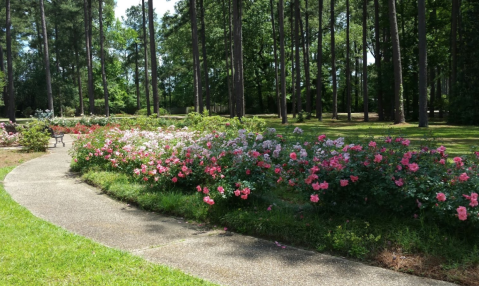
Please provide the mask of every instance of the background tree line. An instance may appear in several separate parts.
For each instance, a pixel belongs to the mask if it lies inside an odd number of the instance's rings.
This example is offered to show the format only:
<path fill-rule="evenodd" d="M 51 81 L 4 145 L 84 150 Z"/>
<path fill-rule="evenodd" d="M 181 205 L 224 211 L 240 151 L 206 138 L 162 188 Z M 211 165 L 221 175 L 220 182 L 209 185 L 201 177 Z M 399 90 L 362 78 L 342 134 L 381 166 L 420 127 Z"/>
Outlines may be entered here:
<path fill-rule="evenodd" d="M 0 61 L 6 82 L 1 103 L 5 117 L 26 116 L 37 108 L 55 110 L 55 114 L 103 114 L 142 111 L 148 114 L 158 113 L 160 108 L 195 106 L 196 110 L 216 110 L 215 106 L 227 106 L 231 116 L 242 116 L 247 113 L 276 113 L 286 122 L 286 115 L 304 111 L 307 116 L 321 118 L 324 112 L 331 113 L 334 119 L 341 113 L 362 112 L 367 122 L 370 112 L 377 112 L 380 120 L 390 120 L 395 122 L 418 121 L 420 126 L 427 126 L 428 117 L 447 117 L 450 123 L 479 124 L 479 52 L 476 47 L 479 43 L 479 2 L 471 0 L 283 0 L 179 0 L 176 5 L 176 13 L 156 16 L 150 0 L 129 8 L 124 19 L 115 19 L 113 0 L 53 0 L 19 1 L 1 0 Z"/>

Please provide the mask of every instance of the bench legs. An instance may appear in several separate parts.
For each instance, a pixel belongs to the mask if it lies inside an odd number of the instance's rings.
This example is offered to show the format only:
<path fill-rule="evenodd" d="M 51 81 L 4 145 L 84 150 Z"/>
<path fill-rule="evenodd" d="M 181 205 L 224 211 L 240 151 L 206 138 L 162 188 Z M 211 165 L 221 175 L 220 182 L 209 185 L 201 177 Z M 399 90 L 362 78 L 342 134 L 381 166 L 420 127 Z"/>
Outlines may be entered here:
<path fill-rule="evenodd" d="M 55 149 L 58 142 L 59 144 L 59 142 L 63 144 L 63 147 L 65 147 L 65 143 L 63 141 L 63 136 L 59 137 L 54 137 L 56 141 L 54 145 L 54 147 Z"/>

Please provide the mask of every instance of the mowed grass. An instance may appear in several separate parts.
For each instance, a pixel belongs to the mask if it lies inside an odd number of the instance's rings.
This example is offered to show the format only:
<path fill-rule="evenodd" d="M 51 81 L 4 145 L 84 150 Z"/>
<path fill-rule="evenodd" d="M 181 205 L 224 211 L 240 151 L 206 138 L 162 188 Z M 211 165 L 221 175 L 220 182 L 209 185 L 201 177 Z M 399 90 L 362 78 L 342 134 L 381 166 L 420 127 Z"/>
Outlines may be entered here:
<path fill-rule="evenodd" d="M 321 122 L 314 118 L 307 120 L 303 123 L 298 123 L 290 116 L 286 125 L 281 124 L 281 119 L 269 117 L 265 118 L 268 127 L 275 127 L 279 132 L 292 133 L 295 127 L 299 127 L 304 130 L 306 134 L 316 135 L 325 134 L 330 138 L 345 137 L 346 141 L 358 138 L 380 137 L 390 135 L 395 137 L 400 136 L 411 140 L 412 144 L 420 145 L 421 140 L 426 139 L 432 141 L 432 144 L 437 146 L 444 145 L 447 149 L 448 153 L 455 155 L 467 154 L 471 151 L 471 147 L 479 145 L 479 126 L 468 126 L 448 125 L 444 119 L 435 118 L 429 121 L 429 128 L 419 128 L 417 122 L 411 122 L 396 125 L 391 122 L 378 122 L 376 114 L 370 114 L 370 122 L 363 122 L 363 113 L 356 113 L 352 114 L 352 122 L 347 121 L 347 114 L 339 113 L 339 120 L 331 120 L 331 114 L 325 113 Z"/>
<path fill-rule="evenodd" d="M 0 285 L 214 285 L 199 279 L 185 274 L 177 270 L 147 262 L 143 259 L 124 252 L 103 246 L 88 239 L 71 233 L 33 216 L 28 210 L 14 202 L 0 183 Z M 0 168 L 0 182 L 4 180 L 5 175 L 14 168 L 12 167 Z"/>

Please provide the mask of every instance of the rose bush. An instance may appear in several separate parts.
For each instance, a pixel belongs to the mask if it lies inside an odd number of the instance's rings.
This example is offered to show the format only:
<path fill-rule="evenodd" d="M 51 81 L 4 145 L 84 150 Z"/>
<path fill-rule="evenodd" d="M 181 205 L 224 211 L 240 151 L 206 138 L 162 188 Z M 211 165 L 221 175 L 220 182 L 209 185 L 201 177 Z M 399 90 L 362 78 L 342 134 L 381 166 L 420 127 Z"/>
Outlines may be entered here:
<path fill-rule="evenodd" d="M 460 223 L 475 226 L 479 218 L 478 206 L 479 178 L 478 174 L 479 152 L 449 160 L 445 147 L 432 148 L 424 146 L 417 150 L 410 147 L 410 141 L 404 138 L 384 138 L 363 142 L 345 143 L 344 138 L 329 139 L 323 134 L 310 141 L 299 128 L 294 129 L 292 136 L 284 137 L 271 128 L 261 133 L 248 132 L 242 129 L 237 132 L 227 121 L 220 132 L 205 133 L 172 127 L 155 131 L 123 130 L 116 128 L 101 128 L 89 131 L 87 136 L 78 137 L 73 149 L 74 165 L 77 169 L 94 167 L 122 172 L 133 180 L 163 189 L 175 186 L 198 193 L 201 200 L 210 205 L 221 200 L 227 203 L 233 200 L 246 200 L 251 196 L 278 190 L 299 194 L 303 199 L 303 203 L 309 202 L 319 209 L 333 212 L 370 213 L 380 214 L 384 212 L 395 213 L 400 216 L 424 217 L 452 225 Z"/>
<path fill-rule="evenodd" d="M 6 129 L 5 125 L 4 123 L 0 123 L 0 146 L 11 146 L 18 143 L 19 137 L 19 133 L 8 132 Z M 13 124 L 11 121 L 10 124 Z"/>

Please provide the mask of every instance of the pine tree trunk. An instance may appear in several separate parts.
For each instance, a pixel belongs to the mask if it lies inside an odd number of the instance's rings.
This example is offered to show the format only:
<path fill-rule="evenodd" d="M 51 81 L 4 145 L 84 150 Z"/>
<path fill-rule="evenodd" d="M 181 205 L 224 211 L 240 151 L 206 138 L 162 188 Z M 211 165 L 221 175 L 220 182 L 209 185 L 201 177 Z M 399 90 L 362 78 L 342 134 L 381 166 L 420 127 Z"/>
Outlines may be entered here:
<path fill-rule="evenodd" d="M 311 109 L 311 101 L 310 96 L 308 96 L 311 92 L 309 82 L 310 82 L 309 65 L 309 53 L 308 48 L 306 43 L 307 37 L 303 37 L 304 34 L 305 36 L 305 32 L 303 29 L 303 24 L 300 16 L 299 20 L 300 26 L 300 38 L 301 46 L 303 50 L 303 61 L 305 78 L 306 96 L 306 108 L 307 118 L 308 120 L 310 115 Z"/>
<path fill-rule="evenodd" d="M 360 57 L 356 56 L 355 61 L 355 112 L 358 112 L 359 108 L 359 93 L 360 85 L 359 78 L 360 80 L 359 71 L 359 58 Z M 356 47 L 356 43 L 355 46 Z M 355 49 L 356 52 L 356 48 Z"/>
<path fill-rule="evenodd" d="M 427 53 L 426 30 L 426 23 L 425 0 L 418 0 L 418 28 L 419 50 L 419 127 L 428 127 L 427 108 Z"/>
<path fill-rule="evenodd" d="M 7 89 L 7 85 L 4 85 L 2 92 L 2 99 L 4 103 L 5 108 L 3 117 L 8 117 L 8 100 Z M 4 59 L 4 55 L 3 48 L 0 44 L 0 71 L 5 74 Z"/>
<path fill-rule="evenodd" d="M 89 22 L 88 26 L 89 30 L 88 35 L 88 41 L 90 53 L 89 58 L 90 56 L 91 69 L 92 75 L 92 79 L 90 83 L 92 92 L 93 94 L 93 99 L 94 101 L 94 97 L 95 87 L 93 73 L 93 62 L 94 64 L 93 57 L 93 45 L 92 41 L 93 33 L 93 22 L 92 1 L 94 0 L 89 0 L 88 3 L 88 22 Z M 94 114 L 94 102 L 93 105 L 93 110 L 92 114 Z"/>
<path fill-rule="evenodd" d="M 377 81 L 378 79 L 377 88 L 378 112 L 378 117 L 379 121 L 384 121 L 384 109 L 383 105 L 382 82 L 382 71 L 381 62 L 382 56 L 380 42 L 379 9 L 379 0 L 374 0 L 375 12 L 375 46 L 376 50 L 375 53 L 376 57 L 375 58 L 375 62 L 377 73 Z"/>
<path fill-rule="evenodd" d="M 135 77 L 136 93 L 137 99 L 136 97 L 137 103 L 137 110 L 138 112 L 141 108 L 140 101 L 140 96 L 139 77 L 139 67 L 138 62 L 139 54 L 138 47 L 138 43 L 135 43 Z"/>
<path fill-rule="evenodd" d="M 439 118 L 443 118 L 443 104 L 442 93 L 441 74 L 441 68 L 439 65 L 437 68 L 437 92 L 436 97 L 438 101 L 439 111 Z"/>
<path fill-rule="evenodd" d="M 7 64 L 8 86 L 8 116 L 10 121 L 16 122 L 15 113 L 16 109 L 15 102 L 14 90 L 13 75 L 12 50 L 11 43 L 11 25 L 10 4 L 10 0 L 6 0 L 6 38 L 7 60 Z"/>
<path fill-rule="evenodd" d="M 194 76 L 194 86 L 195 106 L 196 112 L 203 113 L 202 87 L 201 84 L 201 73 L 199 55 L 197 28 L 196 4 L 196 0 L 190 0 L 190 11 L 192 35 L 193 50 Z"/>
<path fill-rule="evenodd" d="M 404 47 L 408 47 L 408 43 L 406 42 L 405 21 L 405 11 L 404 13 L 405 0 L 401 0 L 401 34 L 400 41 L 402 44 L 404 50 Z M 405 116 L 406 118 L 409 114 L 409 101 L 410 103 L 409 96 L 410 92 L 409 91 L 409 85 L 405 84 L 404 85 L 404 104 Z M 409 56 L 408 58 L 409 53 L 405 52 L 403 54 L 402 52 L 403 60 L 403 66 L 409 67 Z M 403 70 L 403 81 L 406 81 L 406 77 L 408 76 L 408 72 L 406 68 L 404 69 Z"/>
<path fill-rule="evenodd" d="M 157 114 L 158 118 L 160 116 L 159 109 L 159 98 L 158 89 L 157 66 L 156 49 L 155 34 L 154 23 L 153 10 L 154 12 L 153 4 L 153 0 L 149 0 L 148 3 L 149 28 L 150 42 L 151 69 L 152 77 L 152 82 L 153 100 L 154 104 L 153 108 L 153 112 Z"/>
<path fill-rule="evenodd" d="M 451 98 L 455 98 L 456 96 L 457 73 L 458 60 L 457 59 L 457 38 L 459 10 L 459 0 L 452 0 L 452 12 L 451 35 L 451 64 L 452 68 L 451 79 Z"/>
<path fill-rule="evenodd" d="M 300 38 L 299 40 L 300 29 L 299 24 L 300 26 L 300 6 L 299 1 L 301 0 L 295 0 L 295 58 L 296 80 L 296 89 L 297 103 L 297 107 L 298 113 L 302 113 L 302 107 L 301 84 L 301 78 L 300 57 Z"/>
<path fill-rule="evenodd" d="M 291 94 L 292 108 L 293 118 L 296 118 L 297 109 L 296 106 L 297 98 L 295 88 L 295 68 L 294 49 L 295 45 L 294 34 L 294 0 L 290 1 L 290 16 L 291 46 L 291 53 L 290 57 L 291 63 Z"/>
<path fill-rule="evenodd" d="M 334 6 L 335 1 L 331 0 L 331 10 L 330 8 L 331 18 L 330 26 L 331 32 L 331 51 L 332 71 L 333 97 L 332 118 L 333 119 L 338 119 L 338 107 L 337 86 L 336 69 L 335 40 L 335 36 L 334 25 L 335 21 Z"/>
<path fill-rule="evenodd" d="M 412 93 L 412 115 L 411 120 L 414 121 L 419 120 L 419 85 L 417 85 L 417 89 L 415 85 L 415 88 Z M 412 70 L 412 82 L 417 83 L 419 83 L 419 61 L 418 57 L 413 57 L 411 62 Z M 418 27 L 419 26 L 418 21 L 418 13 L 414 13 L 414 17 L 413 34 L 419 34 Z M 418 54 L 419 54 L 419 45 L 414 51 Z M 414 1 L 415 5 L 417 5 L 417 0 Z"/>
<path fill-rule="evenodd" d="M 311 93 L 310 70 L 310 54 L 309 50 L 310 46 L 309 41 L 309 21 L 308 4 L 308 0 L 305 0 L 305 33 L 302 32 L 303 35 L 305 35 L 305 39 L 303 43 L 303 53 L 305 60 L 305 64 L 304 62 L 305 67 L 306 87 L 306 107 L 307 117 L 309 120 L 311 113 Z"/>
<path fill-rule="evenodd" d="M 145 92 L 147 108 L 147 115 L 150 116 L 151 114 L 151 109 L 149 87 L 149 82 L 148 61 L 148 46 L 146 32 L 146 20 L 145 5 L 144 0 L 142 0 L 142 16 L 143 20 L 142 24 L 143 32 L 143 38 L 144 54 L 144 58 L 145 80 Z"/>
<path fill-rule="evenodd" d="M 234 47 L 235 76 L 234 74 L 235 81 L 234 88 L 235 88 L 236 106 L 236 115 L 241 119 L 244 115 L 244 91 L 243 68 L 243 62 L 242 39 L 242 0 L 233 0 L 233 7 Z"/>
<path fill-rule="evenodd" d="M 204 12 L 203 0 L 200 0 L 200 11 L 201 27 L 202 47 L 203 59 L 203 63 L 205 82 L 206 107 L 206 108 L 210 114 L 211 107 L 210 104 L 210 93 L 209 84 L 208 65 L 206 47 L 205 25 L 204 16 L 205 10 Z"/>
<path fill-rule="evenodd" d="M 49 54 L 48 39 L 47 34 L 45 17 L 44 8 L 44 4 L 43 0 L 40 0 L 40 11 L 42 26 L 42 32 L 44 51 L 44 59 L 46 78 L 47 92 L 48 104 L 48 108 L 52 113 L 53 111 L 53 98 L 51 84 L 50 62 L 49 58 Z"/>
<path fill-rule="evenodd" d="M 281 110 L 281 101 L 279 93 L 279 89 L 278 70 L 278 60 L 277 51 L 276 34 L 274 13 L 274 9 L 273 0 L 270 0 L 271 16 L 272 27 L 273 37 L 273 48 L 274 54 L 275 74 L 275 92 L 277 104 L 278 114 L 278 118 L 280 118 L 282 113 Z"/>
<path fill-rule="evenodd" d="M 351 115 L 351 79 L 350 58 L 350 9 L 349 0 L 346 0 L 346 10 L 347 8 L 346 17 L 347 24 L 346 39 L 346 88 L 347 104 L 346 106 L 348 122 L 352 120 Z"/>
<path fill-rule="evenodd" d="M 76 44 L 75 45 L 75 53 L 76 69 L 77 67 L 76 72 L 78 87 L 79 99 L 80 109 L 80 113 L 83 117 L 84 111 L 84 104 L 82 90 L 82 86 L 81 73 L 79 63 L 79 55 L 78 50 Z"/>
<path fill-rule="evenodd" d="M 317 81 L 316 86 L 317 90 L 316 103 L 316 116 L 320 122 L 322 119 L 322 61 L 323 57 L 322 56 L 323 34 L 322 24 L 323 12 L 323 0 L 319 0 L 318 15 L 319 15 L 318 34 L 318 39 L 317 62 Z"/>
<path fill-rule="evenodd" d="M 86 57 L 88 73 L 88 82 L 87 86 L 88 86 L 89 107 L 90 115 L 93 115 L 95 110 L 94 109 L 94 97 L 92 81 L 93 81 L 92 66 L 92 64 L 90 54 L 91 54 L 89 40 L 89 20 L 88 5 L 87 0 L 84 0 L 84 17 L 85 37 Z"/>
<path fill-rule="evenodd" d="M 99 15 L 100 37 L 100 50 L 101 68 L 103 87 L 104 95 L 105 109 L 105 113 L 106 117 L 110 117 L 109 104 L 109 98 L 108 87 L 105 70 L 105 58 L 104 45 L 103 24 L 102 14 L 103 14 L 102 4 L 103 0 L 99 0 Z"/>
<path fill-rule="evenodd" d="M 60 62 L 59 45 L 58 41 L 55 41 L 55 45 L 56 65 L 56 70 L 57 74 L 60 74 Z M 61 81 L 58 85 L 58 97 L 60 101 L 60 105 L 61 115 L 63 118 L 63 106 L 62 87 L 62 83 Z M 59 39 L 58 32 L 58 27 L 57 22 L 55 19 L 54 29 L 55 35 L 55 39 Z M 55 12 L 58 8 L 58 5 L 57 7 L 58 2 L 54 2 Z M 54 15 L 56 19 L 57 17 L 57 11 Z M 63 74 L 62 72 L 62 76 L 63 78 Z"/>
<path fill-rule="evenodd" d="M 367 0 L 363 0 L 363 44 L 362 42 L 363 48 L 362 46 L 363 52 L 363 95 L 364 117 L 364 121 L 367 122 L 369 121 L 368 90 L 368 80 L 367 65 L 368 67 L 367 60 L 367 16 L 368 18 L 367 11 Z"/>
<path fill-rule="evenodd" d="M 280 45 L 280 50 L 281 72 L 281 110 L 282 124 L 287 124 L 286 96 L 286 73 L 285 60 L 284 27 L 284 4 L 283 0 L 279 0 L 278 13 L 279 23 Z"/>
<path fill-rule="evenodd" d="M 232 9 L 232 0 L 228 0 L 228 14 L 229 42 L 230 58 L 231 81 L 232 103 L 232 109 L 230 112 L 231 119 L 235 116 L 236 110 L 236 106 L 235 83 L 234 76 L 235 72 L 234 65 L 234 58 L 233 39 L 233 35 L 232 28 L 233 24 Z"/>
<path fill-rule="evenodd" d="M 429 116 L 430 118 L 434 118 L 435 114 L 434 107 L 435 107 L 436 85 L 435 79 L 436 81 L 435 67 L 431 66 L 430 67 L 430 82 L 431 88 L 429 106 Z"/>
<path fill-rule="evenodd" d="M 394 73 L 395 83 L 395 121 L 394 119 L 395 124 L 404 123 L 405 121 L 404 113 L 403 94 L 402 70 L 401 61 L 401 56 L 399 39 L 397 22 L 395 0 L 389 0 L 389 14 L 391 34 L 393 53 Z"/>
<path fill-rule="evenodd" d="M 230 48 L 228 48 L 228 35 L 226 29 L 226 25 L 225 0 L 222 1 L 223 7 L 223 27 L 225 55 L 225 59 L 226 69 L 225 67 L 228 90 L 228 105 L 231 119 L 232 118 L 234 117 L 234 112 L 232 112 L 234 109 L 232 91 L 232 83 L 230 75 L 230 59 L 229 54 Z"/>

